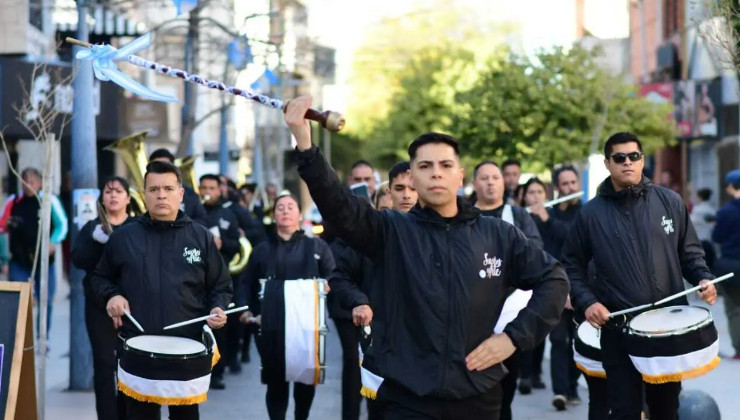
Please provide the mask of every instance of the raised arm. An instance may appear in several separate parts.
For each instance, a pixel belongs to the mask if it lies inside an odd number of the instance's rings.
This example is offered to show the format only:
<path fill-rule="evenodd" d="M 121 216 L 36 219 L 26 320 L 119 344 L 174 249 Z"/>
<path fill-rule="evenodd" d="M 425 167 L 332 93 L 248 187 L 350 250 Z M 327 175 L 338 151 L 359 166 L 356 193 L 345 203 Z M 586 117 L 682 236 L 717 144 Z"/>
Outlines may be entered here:
<path fill-rule="evenodd" d="M 312 101 L 306 96 L 289 101 L 285 114 L 285 120 L 297 142 L 297 148 L 299 152 L 299 173 L 308 186 L 311 195 L 324 219 L 338 236 L 357 249 L 369 255 L 377 253 L 384 241 L 384 217 L 380 212 L 376 212 L 369 203 L 361 200 L 350 192 L 348 188 L 342 185 L 334 171 L 321 153 L 311 142 L 310 127 L 308 121 L 303 118 Z"/>

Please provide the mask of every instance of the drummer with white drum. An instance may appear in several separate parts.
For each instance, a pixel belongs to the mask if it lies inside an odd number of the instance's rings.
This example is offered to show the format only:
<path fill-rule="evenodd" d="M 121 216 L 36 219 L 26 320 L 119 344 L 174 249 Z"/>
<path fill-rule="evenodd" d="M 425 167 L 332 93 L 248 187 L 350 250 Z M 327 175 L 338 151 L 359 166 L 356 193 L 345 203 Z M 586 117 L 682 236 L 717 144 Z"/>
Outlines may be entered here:
<path fill-rule="evenodd" d="M 261 330 L 257 343 L 262 363 L 261 375 L 262 383 L 267 385 L 266 396 L 267 411 L 271 420 L 285 419 L 289 401 L 289 385 L 293 382 L 293 395 L 295 403 L 295 419 L 304 420 L 308 418 L 315 393 L 315 385 L 323 382 L 323 351 L 322 344 L 326 330 L 323 292 L 325 283 L 335 268 L 334 258 L 327 244 L 320 238 L 307 237 L 300 227 L 300 207 L 297 198 L 289 194 L 284 194 L 277 197 L 274 204 L 274 214 L 277 234 L 257 246 L 250 255 L 245 272 L 246 296 L 236 296 L 239 304 L 248 303 L 252 312 L 246 312 L 239 318 L 243 322 L 260 324 Z"/>
<path fill-rule="evenodd" d="M 145 188 L 144 200 L 148 211 L 135 222 L 121 227 L 111 234 L 91 281 L 92 288 L 97 298 L 107 303 L 106 310 L 124 340 L 144 334 L 172 335 L 200 341 L 202 337 L 202 325 L 195 324 L 162 332 L 166 325 L 209 314 L 216 314 L 206 322 L 212 328 L 223 328 L 227 318 L 224 311 L 232 297 L 231 282 L 227 266 L 222 260 L 211 233 L 203 226 L 194 222 L 179 209 L 184 193 L 180 171 L 172 163 L 155 161 L 149 164 L 144 178 Z M 127 419 L 146 420 L 160 418 L 160 404 L 169 404 L 182 395 L 156 395 L 131 392 L 132 387 L 122 383 L 119 375 L 119 388 L 129 397 Z M 169 405 L 170 420 L 197 420 L 199 415 L 197 403 L 177 401 L 178 405 Z M 147 388 L 160 391 L 156 378 L 141 378 L 135 380 Z M 130 322 L 130 316 L 137 320 L 141 328 Z M 205 396 L 201 395 L 197 400 L 202 401 Z"/>
<path fill-rule="evenodd" d="M 601 329 L 601 343 L 604 370 L 607 376 L 609 419 L 640 419 L 643 398 L 643 378 L 634 366 L 626 349 L 626 324 L 636 313 L 611 318 L 609 313 L 657 301 L 684 289 L 682 277 L 694 285 L 703 284 L 714 278 L 705 264 L 703 249 L 690 220 L 686 205 L 678 194 L 666 188 L 653 184 L 643 175 L 644 157 L 639 139 L 632 133 L 613 134 L 604 145 L 605 165 L 611 175 L 599 187 L 597 196 L 582 207 L 563 249 L 563 259 L 571 284 L 571 300 L 575 311 L 583 313 L 590 324 Z M 670 382 L 658 385 L 645 383 L 644 389 L 651 420 L 676 419 L 681 382 Z M 716 301 L 716 288 L 709 283 L 698 295 L 710 305 Z M 587 276 L 588 264 L 593 259 L 596 275 L 590 282 Z"/>

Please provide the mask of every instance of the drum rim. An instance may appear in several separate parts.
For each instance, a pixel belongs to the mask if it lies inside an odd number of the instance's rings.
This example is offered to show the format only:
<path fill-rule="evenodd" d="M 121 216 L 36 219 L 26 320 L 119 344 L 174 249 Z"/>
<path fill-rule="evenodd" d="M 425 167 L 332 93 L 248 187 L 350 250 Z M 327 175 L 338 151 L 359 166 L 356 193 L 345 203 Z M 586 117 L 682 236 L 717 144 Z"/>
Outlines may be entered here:
<path fill-rule="evenodd" d="M 160 353 L 148 350 L 143 350 L 129 345 L 128 341 L 134 338 L 144 336 L 143 334 L 138 336 L 130 337 L 123 340 L 123 347 L 124 351 L 131 352 L 155 358 L 168 359 L 188 359 L 201 357 L 209 354 L 209 350 L 208 347 L 204 345 L 204 350 L 195 353 L 177 354 L 168 354 Z M 202 342 L 185 337 L 175 337 L 178 338 L 184 338 L 203 344 Z M 147 336 L 156 336 L 149 334 L 144 334 Z"/>
<path fill-rule="evenodd" d="M 689 305 L 676 305 L 672 306 L 654 309 L 640 313 L 631 319 L 628 324 L 628 333 L 634 335 L 647 338 L 652 338 L 667 337 L 677 335 L 682 335 L 691 332 L 696 331 L 701 328 L 713 323 L 713 316 L 710 310 L 701 306 Z M 641 315 L 673 308 L 681 308 L 686 307 L 696 308 L 705 311 L 708 315 L 708 317 L 697 323 L 683 328 L 661 333 L 652 333 L 633 329 L 631 326 L 632 321 Z"/>

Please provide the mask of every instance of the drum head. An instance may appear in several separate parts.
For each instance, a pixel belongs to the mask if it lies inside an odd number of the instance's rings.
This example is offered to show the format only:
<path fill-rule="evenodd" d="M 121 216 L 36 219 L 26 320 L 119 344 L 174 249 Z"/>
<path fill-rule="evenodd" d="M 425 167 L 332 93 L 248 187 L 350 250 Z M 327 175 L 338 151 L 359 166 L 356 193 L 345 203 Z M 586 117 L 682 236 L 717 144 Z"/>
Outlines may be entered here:
<path fill-rule="evenodd" d="M 658 334 L 673 331 L 677 331 L 689 329 L 700 326 L 711 319 L 711 314 L 709 310 L 701 307 L 683 305 L 663 308 L 648 311 L 637 316 L 631 320 L 629 324 L 630 330 L 643 333 L 654 333 Z"/>
<path fill-rule="evenodd" d="M 125 343 L 130 348 L 145 352 L 166 355 L 189 355 L 198 354 L 206 351 L 205 345 L 197 341 L 190 339 L 181 337 L 150 335 L 141 335 L 127 340 Z"/>
<path fill-rule="evenodd" d="M 585 344 L 589 346 L 601 350 L 600 341 L 600 331 L 593 327 L 590 323 L 586 322 L 582 322 L 577 329 L 577 335 L 579 340 Z"/>

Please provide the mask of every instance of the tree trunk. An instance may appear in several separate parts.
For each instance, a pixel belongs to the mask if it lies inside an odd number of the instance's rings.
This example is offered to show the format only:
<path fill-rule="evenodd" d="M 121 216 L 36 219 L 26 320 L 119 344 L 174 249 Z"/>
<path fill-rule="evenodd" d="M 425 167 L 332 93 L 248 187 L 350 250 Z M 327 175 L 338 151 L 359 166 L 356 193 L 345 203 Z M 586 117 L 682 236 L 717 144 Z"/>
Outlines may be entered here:
<path fill-rule="evenodd" d="M 45 418 L 46 363 L 47 335 L 47 328 L 48 304 L 50 297 L 48 293 L 49 287 L 49 256 L 51 221 L 52 187 L 52 181 L 54 148 L 56 143 L 54 134 L 49 134 L 45 140 L 45 158 L 43 172 L 42 186 L 40 231 L 41 249 L 37 259 L 40 267 L 39 302 L 39 350 L 42 354 L 39 358 L 38 380 L 39 412 L 41 420 Z"/>

